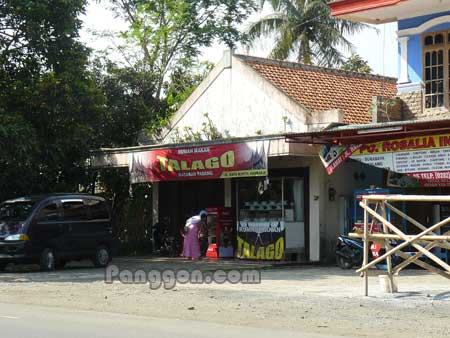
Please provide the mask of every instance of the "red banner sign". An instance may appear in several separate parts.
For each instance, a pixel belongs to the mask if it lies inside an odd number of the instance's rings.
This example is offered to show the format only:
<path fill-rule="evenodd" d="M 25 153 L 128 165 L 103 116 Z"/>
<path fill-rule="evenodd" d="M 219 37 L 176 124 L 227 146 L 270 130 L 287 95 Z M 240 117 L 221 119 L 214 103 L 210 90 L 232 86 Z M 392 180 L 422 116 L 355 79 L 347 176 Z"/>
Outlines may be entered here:
<path fill-rule="evenodd" d="M 351 157 L 353 153 L 361 147 L 361 145 L 352 145 L 348 147 L 344 146 L 323 146 L 319 155 L 326 169 L 328 174 L 330 175 L 350 157 Z"/>
<path fill-rule="evenodd" d="M 268 153 L 269 141 L 257 141 L 253 142 L 211 145 L 203 146 L 152 150 L 130 154 L 129 165 L 131 182 L 136 183 L 165 181 L 188 180 L 196 180 L 245 177 L 258 176 L 267 176 L 268 172 Z"/>

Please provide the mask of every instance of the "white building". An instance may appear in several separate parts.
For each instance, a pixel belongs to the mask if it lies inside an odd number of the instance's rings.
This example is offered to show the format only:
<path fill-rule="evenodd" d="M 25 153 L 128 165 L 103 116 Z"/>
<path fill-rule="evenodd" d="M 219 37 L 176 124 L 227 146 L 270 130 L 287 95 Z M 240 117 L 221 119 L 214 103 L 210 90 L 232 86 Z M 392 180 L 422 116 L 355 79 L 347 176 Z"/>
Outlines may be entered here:
<path fill-rule="evenodd" d="M 92 161 L 92 167 L 97 168 L 109 166 L 128 167 L 133 154 L 142 154 L 183 149 L 235 144 L 266 141 L 270 144 L 268 151 L 268 177 L 211 179 L 207 180 L 177 179 L 171 182 L 160 179 L 153 183 L 153 223 L 164 220 L 176 235 L 186 216 L 206 207 L 221 206 L 232 208 L 235 224 L 252 224 L 282 221 L 285 227 L 285 251 L 282 259 L 302 261 L 318 261 L 332 255 L 337 234 L 342 231 L 346 220 L 347 206 L 354 189 L 367 188 L 372 184 L 382 184 L 382 170 L 354 162 L 346 163 L 333 176 L 328 176 L 318 156 L 319 150 L 316 146 L 288 142 L 285 136 L 294 133 L 317 131 L 343 124 L 360 124 L 373 122 L 370 113 L 374 96 L 394 97 L 396 90 L 396 79 L 250 57 L 226 52 L 223 58 L 173 117 L 165 130 L 161 131 L 159 144 L 118 149 L 103 149 Z M 198 141 L 188 144 L 180 142 L 194 133 L 202 134 L 205 141 Z M 222 140 L 206 140 L 211 130 L 222 135 Z M 256 258 L 255 253 L 245 258 Z"/>

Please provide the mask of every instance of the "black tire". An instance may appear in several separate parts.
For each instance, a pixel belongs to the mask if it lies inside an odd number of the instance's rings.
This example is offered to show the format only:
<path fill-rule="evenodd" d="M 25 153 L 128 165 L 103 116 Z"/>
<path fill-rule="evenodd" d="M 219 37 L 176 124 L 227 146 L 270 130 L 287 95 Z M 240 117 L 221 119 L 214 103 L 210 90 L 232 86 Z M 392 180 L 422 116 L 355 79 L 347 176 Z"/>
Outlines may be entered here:
<path fill-rule="evenodd" d="M 93 259 L 93 262 L 96 267 L 105 267 L 110 263 L 111 259 L 111 255 L 110 251 L 108 247 L 104 245 L 101 245 L 97 247 L 95 255 Z"/>
<path fill-rule="evenodd" d="M 348 261 L 348 260 L 341 256 L 336 256 L 337 264 L 341 269 L 347 270 L 352 268 L 353 266 L 352 262 Z"/>
<path fill-rule="evenodd" d="M 56 262 L 57 262 L 53 249 L 49 248 L 47 248 L 41 253 L 40 262 L 40 269 L 43 271 L 51 271 L 55 270 L 56 266 Z"/>
<path fill-rule="evenodd" d="M 0 263 L 0 272 L 5 271 L 8 264 L 6 263 Z"/>
<path fill-rule="evenodd" d="M 64 269 L 66 265 L 66 261 L 62 260 L 58 260 L 56 264 L 55 268 L 59 270 Z"/>

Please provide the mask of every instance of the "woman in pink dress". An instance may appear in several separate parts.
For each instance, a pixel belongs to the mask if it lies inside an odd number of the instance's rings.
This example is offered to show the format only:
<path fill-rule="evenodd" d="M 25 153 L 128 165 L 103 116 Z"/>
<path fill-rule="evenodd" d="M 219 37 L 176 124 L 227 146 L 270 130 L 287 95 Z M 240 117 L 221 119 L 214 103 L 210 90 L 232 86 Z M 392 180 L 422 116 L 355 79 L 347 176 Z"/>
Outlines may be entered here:
<path fill-rule="evenodd" d="M 187 234 L 185 234 L 182 256 L 186 257 L 193 260 L 199 259 L 201 255 L 200 250 L 198 235 L 199 235 L 199 225 L 201 220 L 199 216 L 194 216 L 187 220 L 186 225 L 188 229 Z"/>

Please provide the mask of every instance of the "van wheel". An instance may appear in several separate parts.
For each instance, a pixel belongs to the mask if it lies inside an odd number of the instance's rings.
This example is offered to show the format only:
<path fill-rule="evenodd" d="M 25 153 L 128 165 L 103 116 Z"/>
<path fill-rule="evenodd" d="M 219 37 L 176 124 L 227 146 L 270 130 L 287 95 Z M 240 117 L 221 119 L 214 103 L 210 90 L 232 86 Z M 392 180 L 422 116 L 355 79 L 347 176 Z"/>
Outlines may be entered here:
<path fill-rule="evenodd" d="M 95 266 L 98 267 L 106 267 L 109 263 L 111 261 L 111 257 L 109 249 L 106 246 L 102 245 L 98 247 L 97 247 L 94 259 L 93 260 Z"/>
<path fill-rule="evenodd" d="M 48 248 L 42 252 L 40 259 L 40 267 L 42 271 L 52 271 L 54 270 L 56 265 L 55 262 L 56 261 L 55 257 L 54 252 L 52 249 Z"/>
<path fill-rule="evenodd" d="M 62 260 L 59 260 L 56 264 L 56 269 L 64 269 L 66 265 L 66 261 Z"/>
<path fill-rule="evenodd" d="M 0 263 L 0 271 L 5 271 L 8 264 L 4 263 Z"/>

